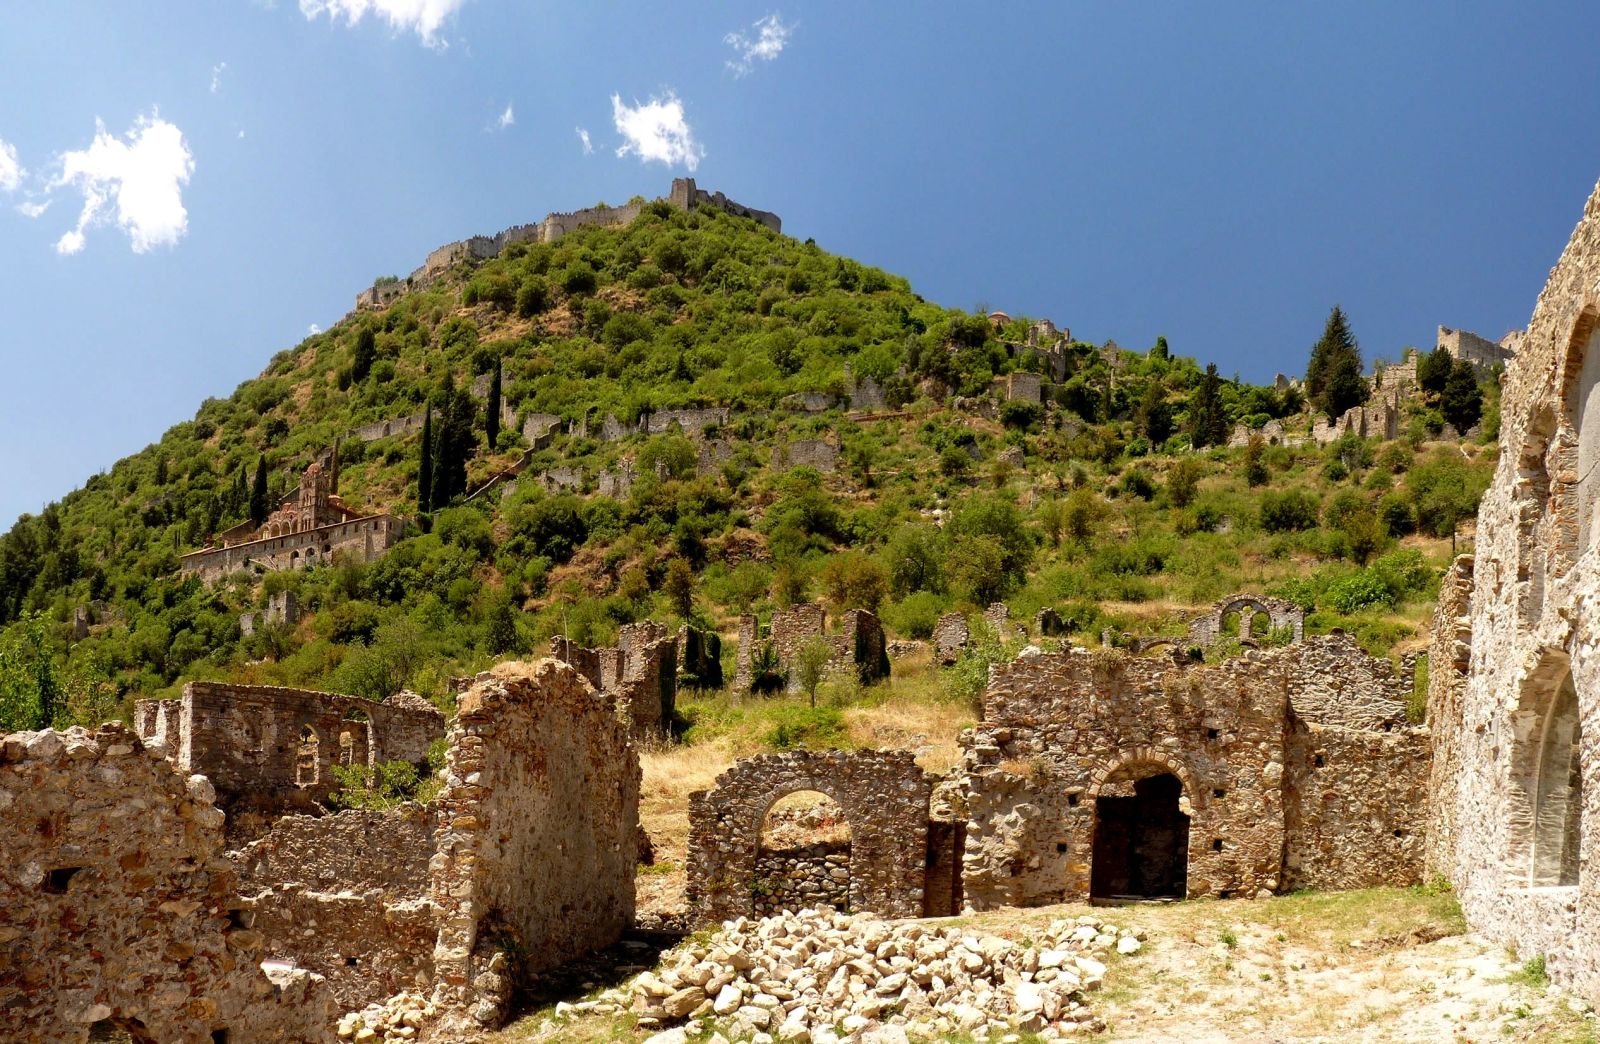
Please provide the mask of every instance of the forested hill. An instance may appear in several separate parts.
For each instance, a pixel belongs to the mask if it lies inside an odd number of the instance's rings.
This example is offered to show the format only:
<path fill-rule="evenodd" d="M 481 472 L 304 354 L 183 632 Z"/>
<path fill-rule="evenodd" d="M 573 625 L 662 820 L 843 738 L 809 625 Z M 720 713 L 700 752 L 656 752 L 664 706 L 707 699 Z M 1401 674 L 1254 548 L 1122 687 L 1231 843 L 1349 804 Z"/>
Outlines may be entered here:
<path fill-rule="evenodd" d="M 709 208 L 686 214 L 658 201 L 627 226 L 578 230 L 551 244 L 520 244 L 278 353 L 262 373 L 36 516 L 23 516 L 0 542 L 0 726 L 33 726 L 43 704 L 58 725 L 119 714 L 132 696 L 169 694 L 185 679 L 226 677 L 384 696 L 404 686 L 443 699 L 448 679 L 562 632 L 598 644 L 628 620 L 693 618 L 726 631 L 733 615 L 816 596 L 831 608 L 877 607 L 894 635 L 925 636 L 940 611 L 1005 599 L 1021 618 L 1049 604 L 1091 645 L 1105 626 L 1136 632 L 1181 631 L 1185 612 L 1241 588 L 1282 594 L 1314 607 L 1312 629 L 1347 626 L 1378 650 L 1413 640 L 1457 524 L 1468 517 L 1493 463 L 1494 387 L 1480 442 L 1437 442 L 1437 401 L 1413 396 L 1401 440 L 1288 445 L 1312 423 L 1300 394 L 1230 381 L 1159 345 L 1135 351 L 1063 341 L 1057 363 L 1016 347 L 1044 337 L 1026 318 L 996 321 L 923 301 L 904 280 Z M 311 461 L 338 443 L 341 497 L 355 510 L 403 516 L 409 536 L 374 564 L 338 560 L 292 573 L 239 572 L 210 587 L 179 573 L 179 556 L 277 502 Z M 608 415 L 624 428 L 655 412 L 725 406 L 728 419 L 705 430 L 603 438 Z M 292 589 L 308 615 L 297 625 L 241 633 L 239 616 Z M 420 496 L 421 430 L 362 441 L 358 428 L 429 412 L 431 487 Z M 1044 403 L 1007 399 L 998 375 L 1044 372 Z M 1237 422 L 1257 427 L 1275 418 L 1287 437 L 1222 447 Z M 546 446 L 530 447 L 521 421 L 538 413 L 562 418 Z M 498 393 L 511 416 L 490 441 L 486 401 Z M 515 483 L 465 499 L 495 476 L 521 470 Z M 1282 351 L 1291 370 L 1310 345 Z M 882 400 L 849 406 L 871 387 Z"/>

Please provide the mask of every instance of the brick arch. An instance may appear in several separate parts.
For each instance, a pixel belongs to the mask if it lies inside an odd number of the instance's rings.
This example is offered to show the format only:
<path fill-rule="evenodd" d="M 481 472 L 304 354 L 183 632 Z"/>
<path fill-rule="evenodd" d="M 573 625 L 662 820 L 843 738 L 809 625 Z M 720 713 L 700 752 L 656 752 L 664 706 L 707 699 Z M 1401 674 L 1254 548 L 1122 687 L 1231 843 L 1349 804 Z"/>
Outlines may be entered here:
<path fill-rule="evenodd" d="M 697 923 L 710 923 L 754 913 L 752 887 L 763 825 L 773 805 L 789 794 L 815 790 L 836 802 L 851 828 L 849 899 L 851 909 L 898 917 L 920 915 L 923 907 L 930 780 L 908 751 L 847 751 L 796 752 L 744 758 L 718 777 L 714 789 L 690 794 L 688 896 Z"/>
<path fill-rule="evenodd" d="M 1169 773 L 1178 779 L 1182 786 L 1184 796 L 1189 800 L 1191 807 L 1199 807 L 1203 802 L 1203 794 L 1195 784 L 1192 773 L 1182 761 L 1150 747 L 1138 747 L 1126 752 L 1115 760 L 1106 762 L 1092 774 L 1086 793 L 1090 800 L 1098 798 L 1106 784 L 1126 770 L 1148 767 L 1154 770 L 1133 778 L 1144 778 L 1149 775 Z"/>

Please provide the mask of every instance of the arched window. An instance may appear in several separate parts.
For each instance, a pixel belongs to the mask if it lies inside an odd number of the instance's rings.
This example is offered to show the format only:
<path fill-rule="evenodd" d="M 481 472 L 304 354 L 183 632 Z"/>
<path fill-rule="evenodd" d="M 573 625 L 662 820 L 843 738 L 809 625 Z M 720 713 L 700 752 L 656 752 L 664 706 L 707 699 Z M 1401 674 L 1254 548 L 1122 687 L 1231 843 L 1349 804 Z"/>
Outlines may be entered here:
<path fill-rule="evenodd" d="M 1139 763 L 1123 766 L 1108 776 L 1096 795 L 1090 890 L 1092 898 L 1182 898 L 1186 895 L 1190 817 L 1183 809 L 1183 782 L 1159 763 Z"/>
<path fill-rule="evenodd" d="M 1578 526 L 1578 554 L 1582 553 L 1593 544 L 1597 501 L 1600 497 L 1600 330 L 1596 330 L 1592 318 L 1584 330 L 1582 320 L 1574 336 L 1575 346 L 1581 353 L 1581 358 L 1570 360 L 1567 395 L 1568 409 L 1577 442 L 1576 495 Z"/>
<path fill-rule="evenodd" d="M 316 785 L 319 781 L 320 771 L 320 743 L 316 731 L 308 725 L 302 727 L 297 751 L 296 766 L 296 784 L 302 786 Z"/>
<path fill-rule="evenodd" d="M 801 791 L 785 796 L 772 805 L 764 818 L 751 888 L 754 908 L 758 916 L 825 905 L 846 912 L 849 908 L 852 830 L 840 806 L 831 798 L 817 791 Z"/>
<path fill-rule="evenodd" d="M 1565 887 L 1579 884 L 1583 794 L 1580 754 L 1581 728 L 1578 699 L 1566 655 L 1552 652 L 1527 681 L 1513 719 L 1514 739 L 1508 834 L 1510 842 L 1509 869 L 1513 884 L 1522 887 Z"/>

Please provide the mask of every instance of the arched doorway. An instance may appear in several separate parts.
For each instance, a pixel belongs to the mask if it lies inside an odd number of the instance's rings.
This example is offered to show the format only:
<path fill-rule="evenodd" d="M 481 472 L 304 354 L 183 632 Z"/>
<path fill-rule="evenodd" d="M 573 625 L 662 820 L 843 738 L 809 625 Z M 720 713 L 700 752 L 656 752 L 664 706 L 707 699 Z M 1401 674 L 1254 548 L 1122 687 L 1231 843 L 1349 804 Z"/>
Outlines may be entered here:
<path fill-rule="evenodd" d="M 1109 776 L 1096 797 L 1091 869 L 1091 899 L 1183 898 L 1187 893 L 1189 817 L 1182 809 L 1183 784 L 1177 776 L 1158 765 L 1128 766 Z"/>
<path fill-rule="evenodd" d="M 850 869 L 852 834 L 850 823 L 837 802 L 816 790 L 793 792 L 773 803 L 763 820 L 751 889 L 756 915 L 763 916 L 787 910 L 828 907 L 841 911 L 850 910 Z"/>
<path fill-rule="evenodd" d="M 320 741 L 314 729 L 307 725 L 302 727 L 297 748 L 296 765 L 296 784 L 300 786 L 316 785 L 319 781 L 320 769 Z"/>

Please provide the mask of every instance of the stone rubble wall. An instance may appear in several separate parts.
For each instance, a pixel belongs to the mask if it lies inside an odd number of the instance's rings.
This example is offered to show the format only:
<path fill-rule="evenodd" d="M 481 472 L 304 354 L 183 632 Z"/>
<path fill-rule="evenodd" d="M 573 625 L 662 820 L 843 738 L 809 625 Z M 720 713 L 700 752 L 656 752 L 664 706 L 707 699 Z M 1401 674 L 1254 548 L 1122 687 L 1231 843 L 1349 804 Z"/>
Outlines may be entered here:
<path fill-rule="evenodd" d="M 957 610 L 941 615 L 936 622 L 932 637 L 935 654 L 941 665 L 950 666 L 957 662 L 961 654 L 965 651 L 970 640 L 970 631 L 965 614 Z"/>
<path fill-rule="evenodd" d="M 1497 366 L 1509 363 L 1515 356 L 1515 350 L 1468 331 L 1453 329 L 1440 325 L 1437 332 L 1437 344 L 1445 348 L 1452 358 L 1467 361 L 1482 374 L 1486 374 Z"/>
<path fill-rule="evenodd" d="M 1285 840 L 1283 888 L 1327 890 L 1408 886 L 1422 882 L 1428 801 L 1426 769 L 1430 742 L 1427 729 L 1408 728 L 1390 732 L 1297 723 L 1289 738 L 1284 786 Z"/>
<path fill-rule="evenodd" d="M 850 844 L 846 843 L 819 843 L 783 849 L 761 849 L 755 862 L 753 894 L 755 915 L 764 917 L 782 911 L 825 907 L 849 912 L 849 882 Z"/>
<path fill-rule="evenodd" d="M 718 777 L 714 788 L 690 794 L 687 894 L 695 924 L 708 924 L 754 913 L 762 831 L 769 810 L 779 799 L 801 791 L 815 791 L 832 798 L 850 827 L 849 908 L 894 917 L 918 917 L 923 910 L 929 803 L 932 783 L 910 752 L 858 750 L 771 754 L 742 759 Z"/>
<path fill-rule="evenodd" d="M 1250 619 L 1255 613 L 1264 612 L 1269 616 L 1270 627 L 1275 631 L 1282 629 L 1292 630 L 1295 642 L 1303 639 L 1305 611 L 1299 604 L 1267 596 L 1236 594 L 1216 602 L 1207 613 L 1191 621 L 1187 640 L 1189 645 L 1207 647 L 1217 643 L 1223 637 L 1225 617 L 1235 613 L 1240 614 L 1239 631 L 1242 638 L 1250 638 Z"/>
<path fill-rule="evenodd" d="M 264 938 L 250 927 L 250 905 L 235 893 L 236 875 L 223 854 L 223 817 L 207 779 L 175 770 L 159 741 L 147 745 L 115 722 L 96 729 L 11 734 L 0 741 L 0 822 L 7 839 L 0 875 L 0 1003 L 7 1039 L 78 1044 L 89 1039 L 91 1025 L 109 1021 L 144 1043 L 211 1044 L 219 1030 L 236 1042 L 332 1042 L 333 1007 L 325 982 L 299 968 L 261 968 Z"/>
<path fill-rule="evenodd" d="M 551 655 L 557 660 L 572 666 L 615 707 L 616 711 L 628 724 L 636 740 L 658 738 L 667 733 L 674 717 L 679 648 L 677 635 L 669 635 L 664 626 L 650 621 L 643 621 L 621 627 L 617 646 L 604 648 L 584 648 L 561 636 L 551 639 Z"/>
<path fill-rule="evenodd" d="M 439 911 L 439 932 L 433 956 L 436 978 L 435 1003 L 452 1013 L 441 1031 L 466 1033 L 497 1025 L 504 1018 L 513 989 L 543 971 L 614 942 L 633 921 L 640 771 L 636 752 L 611 706 L 570 666 L 548 659 L 532 663 L 504 663 L 478 676 L 463 698 L 452 730 L 445 789 L 437 801 L 441 823 L 432 860 L 430 897 Z"/>
<path fill-rule="evenodd" d="M 1440 838 L 1430 857 L 1453 882 L 1471 929 L 1525 957 L 1543 956 L 1553 981 L 1600 1004 L 1600 843 L 1600 561 L 1592 531 L 1586 534 L 1586 478 L 1600 433 L 1585 407 L 1593 404 L 1600 304 L 1600 192 L 1598 186 L 1549 277 L 1503 379 L 1500 451 L 1494 478 L 1479 507 L 1468 600 L 1451 590 L 1436 620 L 1429 710 L 1437 715 L 1432 817 Z M 1559 753 L 1546 751 L 1541 740 L 1555 710 L 1556 689 L 1569 676 L 1577 703 L 1576 773 L 1560 771 Z M 1533 883 L 1533 837 L 1551 825 L 1575 848 L 1576 884 Z M 1541 794 L 1569 795 L 1578 782 L 1573 819 L 1547 812 Z M 1544 787 L 1535 780 L 1549 757 L 1567 787 Z"/>
<path fill-rule="evenodd" d="M 1389 660 L 1366 655 L 1352 636 L 1337 634 L 1310 638 L 1296 646 L 1297 655 L 1289 660 L 1289 699 L 1296 717 L 1310 723 L 1356 729 L 1387 731 L 1406 726 L 1408 702 L 1415 684 L 1412 672 L 1397 672 Z"/>
<path fill-rule="evenodd" d="M 1431 799 L 1427 841 L 1427 867 L 1430 872 L 1449 874 L 1462 830 L 1456 805 L 1447 798 L 1467 769 L 1463 762 L 1462 743 L 1466 727 L 1464 699 L 1471 654 L 1471 602 L 1474 568 L 1474 556 L 1466 554 L 1458 556 L 1441 580 L 1439 595 L 1433 618 L 1428 659 L 1428 695 L 1427 714 L 1431 735 L 1429 795 Z"/>

